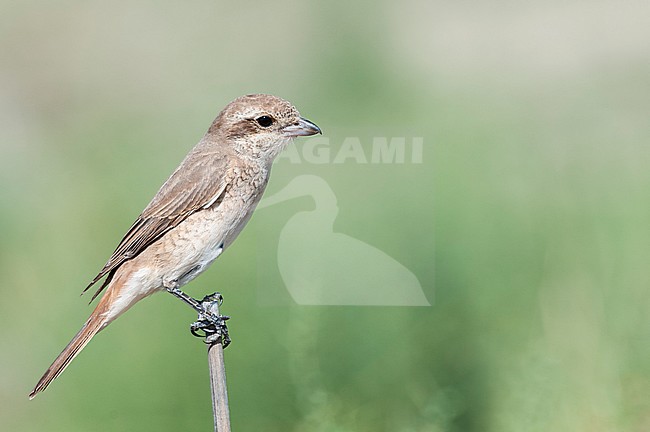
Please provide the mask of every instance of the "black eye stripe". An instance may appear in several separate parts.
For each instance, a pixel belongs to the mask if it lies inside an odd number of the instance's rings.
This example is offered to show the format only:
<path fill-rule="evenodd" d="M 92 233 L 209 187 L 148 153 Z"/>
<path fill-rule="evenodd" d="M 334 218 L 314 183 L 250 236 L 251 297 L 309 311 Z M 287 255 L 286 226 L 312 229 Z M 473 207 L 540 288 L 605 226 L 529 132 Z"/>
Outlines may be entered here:
<path fill-rule="evenodd" d="M 272 117 L 268 116 L 261 116 L 257 118 L 256 119 L 257 123 L 261 126 L 266 128 L 267 127 L 271 126 L 273 124 L 274 120 Z"/>

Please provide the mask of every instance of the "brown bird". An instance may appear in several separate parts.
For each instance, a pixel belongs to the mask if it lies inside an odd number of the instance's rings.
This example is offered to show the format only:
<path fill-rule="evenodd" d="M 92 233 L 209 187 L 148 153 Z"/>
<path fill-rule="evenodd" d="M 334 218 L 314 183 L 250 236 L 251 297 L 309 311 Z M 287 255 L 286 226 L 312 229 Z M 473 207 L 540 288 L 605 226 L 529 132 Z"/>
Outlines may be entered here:
<path fill-rule="evenodd" d="M 92 298 L 105 291 L 98 304 L 82 328 L 51 365 L 28 396 L 30 400 L 46 388 L 69 364 L 97 333 L 140 300 L 158 291 L 167 290 L 180 297 L 185 295 L 178 289 L 203 272 L 236 238 L 250 218 L 266 187 L 273 160 L 294 137 L 314 135 L 322 132 L 315 124 L 301 117 L 295 107 L 283 99 L 271 95 L 255 94 L 241 97 L 229 103 L 214 121 L 203 138 L 188 154 L 130 228 L 106 264 L 83 292 L 102 279 L 106 278 Z"/>

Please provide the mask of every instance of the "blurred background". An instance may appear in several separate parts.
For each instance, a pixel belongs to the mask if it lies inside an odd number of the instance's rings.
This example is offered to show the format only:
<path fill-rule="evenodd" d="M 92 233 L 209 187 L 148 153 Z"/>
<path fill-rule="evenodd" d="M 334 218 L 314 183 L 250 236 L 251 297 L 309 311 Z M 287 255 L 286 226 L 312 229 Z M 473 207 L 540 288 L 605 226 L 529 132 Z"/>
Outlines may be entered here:
<path fill-rule="evenodd" d="M 212 430 L 205 346 L 187 332 L 195 314 L 170 296 L 159 294 L 144 301 L 100 334 L 45 393 L 30 403 L 26 394 L 90 313 L 89 298 L 77 295 L 105 262 L 122 235 L 225 104 L 239 95 L 255 92 L 274 93 L 293 102 L 304 116 L 320 125 L 334 150 L 352 135 L 365 147 L 376 136 L 423 137 L 422 164 L 363 164 L 350 158 L 341 165 L 277 162 L 267 194 L 279 191 L 297 175 L 314 174 L 324 178 L 336 195 L 339 212 L 333 229 L 380 249 L 414 273 L 432 307 L 306 306 L 292 302 L 277 273 L 270 271 L 282 225 L 295 214 L 315 207 L 307 196 L 258 212 L 233 247 L 205 274 L 186 288 L 196 298 L 218 289 L 225 295 L 233 343 L 226 354 L 233 431 L 650 431 L 650 229 L 650 4 L 646 1 L 454 2 L 307 2 L 37 1 L 3 1 L 0 17 L 0 295 L 0 430 L 14 431 Z"/>

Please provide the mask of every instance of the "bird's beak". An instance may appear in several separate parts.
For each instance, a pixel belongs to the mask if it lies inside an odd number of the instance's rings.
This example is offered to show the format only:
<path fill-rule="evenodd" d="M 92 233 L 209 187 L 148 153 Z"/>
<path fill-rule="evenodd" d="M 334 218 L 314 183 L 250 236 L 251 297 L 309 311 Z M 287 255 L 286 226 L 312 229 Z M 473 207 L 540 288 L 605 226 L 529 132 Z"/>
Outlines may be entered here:
<path fill-rule="evenodd" d="M 282 130 L 285 136 L 291 137 L 304 136 L 309 136 L 317 134 L 322 134 L 321 130 L 317 125 L 310 121 L 304 118 L 300 118 L 297 123 L 283 128 Z"/>

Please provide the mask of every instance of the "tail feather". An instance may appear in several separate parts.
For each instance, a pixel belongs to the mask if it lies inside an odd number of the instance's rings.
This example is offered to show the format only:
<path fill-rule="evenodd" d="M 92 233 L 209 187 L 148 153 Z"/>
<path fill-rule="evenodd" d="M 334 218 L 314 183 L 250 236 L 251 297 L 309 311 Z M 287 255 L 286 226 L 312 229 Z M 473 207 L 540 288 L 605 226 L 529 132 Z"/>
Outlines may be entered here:
<path fill-rule="evenodd" d="M 38 382 L 29 395 L 30 401 L 39 393 L 45 390 L 49 384 L 61 374 L 70 363 L 98 332 L 109 323 L 104 316 L 102 304 L 101 302 L 81 329 L 59 355 Z"/>

